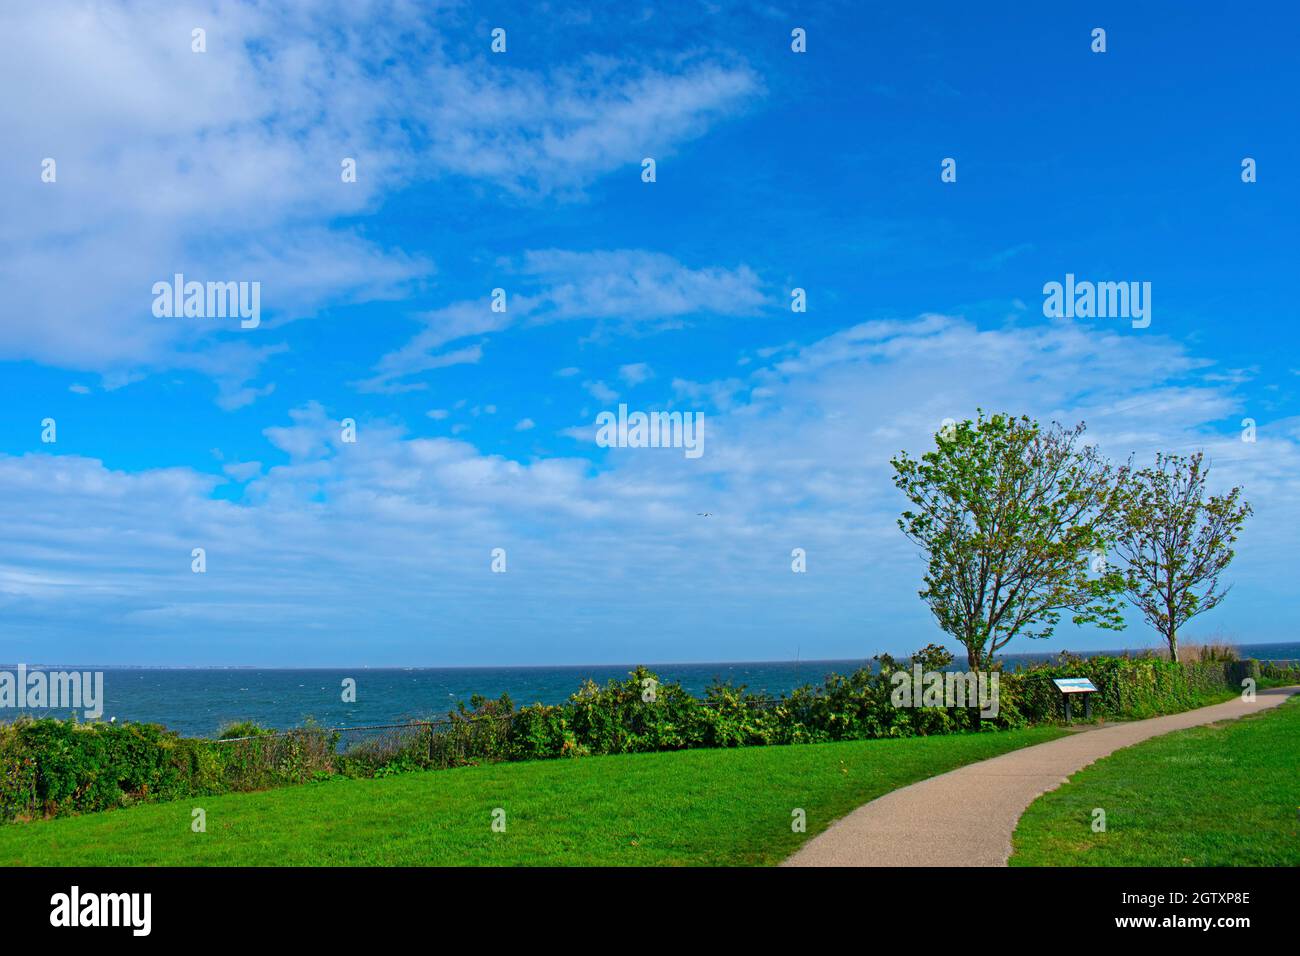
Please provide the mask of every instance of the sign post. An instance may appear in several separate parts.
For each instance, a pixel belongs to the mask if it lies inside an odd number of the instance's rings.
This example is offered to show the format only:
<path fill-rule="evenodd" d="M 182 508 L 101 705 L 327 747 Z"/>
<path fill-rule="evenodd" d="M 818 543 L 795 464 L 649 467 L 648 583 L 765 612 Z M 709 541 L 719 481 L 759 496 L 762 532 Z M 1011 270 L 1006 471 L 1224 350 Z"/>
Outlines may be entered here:
<path fill-rule="evenodd" d="M 1091 694 L 1096 693 L 1097 689 L 1090 680 L 1083 678 L 1060 678 L 1052 680 L 1063 696 L 1066 724 L 1072 724 L 1071 697 L 1075 694 L 1082 694 L 1085 710 L 1085 719 L 1091 719 Z"/>

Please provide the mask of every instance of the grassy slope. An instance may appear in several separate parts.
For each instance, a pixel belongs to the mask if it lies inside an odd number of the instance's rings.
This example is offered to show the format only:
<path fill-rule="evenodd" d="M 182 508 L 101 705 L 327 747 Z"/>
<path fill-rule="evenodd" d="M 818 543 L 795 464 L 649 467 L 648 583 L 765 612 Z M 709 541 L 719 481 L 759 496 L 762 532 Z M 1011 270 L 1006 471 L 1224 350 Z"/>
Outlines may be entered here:
<path fill-rule="evenodd" d="M 1176 732 L 1119 751 L 1073 775 L 1067 784 L 1033 802 L 1014 833 L 1011 865 L 1119 866 L 1300 865 L 1300 700 L 1294 698 L 1275 709 L 1234 721 Z M 1107 832 L 1091 832 L 1092 809 L 1105 809 Z"/>
<path fill-rule="evenodd" d="M 807 838 L 862 803 L 911 782 L 972 762 L 1061 736 L 1062 730 L 1047 727 L 997 733 L 732 750 L 707 750 L 491 765 L 401 775 L 379 780 L 334 780 L 266 792 L 209 797 L 32 823 L 0 826 L 0 865 L 198 865 L 445 865 L 468 864 L 609 865 L 771 864 L 781 860 Z M 491 813 L 496 806 L 507 810 L 507 833 L 491 833 Z M 791 810 L 797 807 L 806 811 L 808 834 L 791 833 Z M 207 833 L 189 830 L 193 806 L 207 810 Z"/>

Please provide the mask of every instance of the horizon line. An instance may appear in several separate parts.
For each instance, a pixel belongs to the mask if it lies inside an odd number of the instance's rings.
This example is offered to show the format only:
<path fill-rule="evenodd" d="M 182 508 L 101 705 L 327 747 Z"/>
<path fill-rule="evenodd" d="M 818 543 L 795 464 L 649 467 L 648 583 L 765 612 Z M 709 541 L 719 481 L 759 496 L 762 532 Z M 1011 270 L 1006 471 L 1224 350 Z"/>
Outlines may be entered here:
<path fill-rule="evenodd" d="M 164 670 L 314 670 L 329 671 L 347 669 L 376 670 L 492 670 L 559 669 L 628 667 L 725 666 L 785 664 L 801 666 L 829 663 L 868 662 L 881 655 L 863 657 L 790 659 L 633 662 L 595 662 L 540 664 L 495 664 L 429 665 L 401 664 L 374 665 L 362 664 L 312 665 L 210 664 L 136 664 L 2 663 L 0 669 L 22 667 L 39 669 Z M 1072 651 L 1068 648 L 1052 651 L 997 652 L 993 658 L 1051 656 L 1067 653 L 1089 656 L 1118 655 L 1142 652 L 1159 652 L 1165 649 L 1158 646 L 1118 648 Z M 1275 645 L 1300 647 L 1300 640 L 1268 641 L 1232 644 L 1235 648 Z M 889 655 L 898 659 L 908 659 L 911 655 Z M 961 653 L 953 653 L 954 662 L 959 659 Z"/>

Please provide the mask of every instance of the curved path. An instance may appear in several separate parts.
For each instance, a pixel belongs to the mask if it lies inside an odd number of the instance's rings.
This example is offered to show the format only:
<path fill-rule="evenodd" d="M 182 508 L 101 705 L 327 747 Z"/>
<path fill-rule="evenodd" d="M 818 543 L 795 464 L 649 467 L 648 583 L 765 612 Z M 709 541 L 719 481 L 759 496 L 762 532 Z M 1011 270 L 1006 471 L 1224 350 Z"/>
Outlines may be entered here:
<path fill-rule="evenodd" d="M 1020 816 L 1036 797 L 1059 786 L 1073 773 L 1116 750 L 1168 732 L 1235 718 L 1279 705 L 1291 695 L 1300 693 L 1300 686 L 1258 691 L 1255 702 L 1231 701 L 1178 714 L 1084 730 L 1050 742 L 1021 749 L 912 784 L 867 803 L 836 822 L 783 862 L 782 866 L 1005 866 L 1012 850 L 1011 837 Z"/>

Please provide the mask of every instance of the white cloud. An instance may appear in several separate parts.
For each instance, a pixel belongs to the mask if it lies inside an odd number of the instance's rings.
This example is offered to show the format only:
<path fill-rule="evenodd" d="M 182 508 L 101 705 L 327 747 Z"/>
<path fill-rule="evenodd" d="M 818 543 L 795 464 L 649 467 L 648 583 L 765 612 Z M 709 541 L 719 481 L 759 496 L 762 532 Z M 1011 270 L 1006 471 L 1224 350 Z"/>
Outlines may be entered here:
<path fill-rule="evenodd" d="M 619 369 L 619 375 L 628 386 L 634 387 L 652 378 L 654 374 L 648 364 L 641 362 L 622 365 Z"/>
<path fill-rule="evenodd" d="M 481 345 L 474 345 L 434 355 L 405 349 L 400 353 L 391 353 L 382 360 L 379 366 L 379 373 L 372 378 L 353 383 L 356 388 L 363 392 L 378 392 L 392 394 L 409 391 L 427 389 L 427 383 L 414 383 L 397 381 L 403 377 L 462 364 L 476 364 L 484 357 Z"/>
<path fill-rule="evenodd" d="M 620 64 L 610 58 L 592 56 L 578 64 L 553 70 L 549 75 L 497 67 L 468 69 L 441 63 L 432 64 L 424 78 L 426 100 L 412 100 L 413 118 L 427 125 L 431 139 L 429 152 L 441 166 L 464 175 L 490 178 L 519 192 L 576 189 L 608 170 L 623 167 L 629 176 L 638 176 L 643 156 L 671 156 L 678 144 L 697 137 L 719 118 L 743 109 L 764 91 L 756 74 L 746 67 L 703 62 L 681 65 L 672 73 Z"/>
<path fill-rule="evenodd" d="M 616 401 L 619 397 L 619 393 L 608 386 L 602 381 L 587 381 L 583 383 L 583 388 L 594 398 L 599 402 L 608 403 Z"/>
<path fill-rule="evenodd" d="M 710 634 L 710 655 L 781 657 L 796 632 L 805 651 L 830 656 L 907 650 L 936 636 L 915 592 L 922 565 L 893 524 L 901 507 L 887 461 L 901 449 L 923 452 L 943 418 L 971 416 L 977 406 L 1089 424 L 1089 433 L 1111 457 L 1204 447 L 1212 458 L 1215 483 L 1242 482 L 1258 513 L 1241 540 L 1232 598 L 1204 622 L 1266 636 L 1276 601 L 1289 597 L 1296 554 L 1291 529 L 1300 518 L 1300 421 L 1261 421 L 1257 444 L 1242 443 L 1232 429 L 1242 413 L 1234 382 L 1215 380 L 1205 362 L 1167 339 L 1066 325 L 988 330 L 958 318 L 931 315 L 912 320 L 862 323 L 785 353 L 738 384 L 699 383 L 693 395 L 707 415 L 707 454 L 695 462 L 670 449 L 602 450 L 599 468 L 583 458 L 546 457 L 527 463 L 481 452 L 462 440 L 409 438 L 396 427 L 368 422 L 357 444 L 342 443 L 336 416 L 318 404 L 304 406 L 265 434 L 291 460 L 253 477 L 239 504 L 211 497 L 222 478 L 174 468 L 127 474 L 77 456 L 0 457 L 0 606 L 15 655 L 58 657 L 68 634 L 110 634 L 117 659 L 130 660 L 184 630 L 188 659 L 294 662 L 355 658 L 355 635 L 365 633 L 373 662 L 410 662 L 415 640 L 429 663 L 544 659 L 549 636 L 591 660 L 692 659 L 702 632 Z M 510 548 L 510 576 L 490 575 L 487 554 L 497 545 Z M 809 575 L 789 574 L 789 552 L 796 545 L 809 551 Z M 189 574 L 189 550 L 208 548 L 209 574 Z M 1114 642 L 1150 643 L 1137 626 Z M 56 511 L 30 505 L 57 493 Z"/>
<path fill-rule="evenodd" d="M 528 252 L 512 268 L 521 288 L 508 290 L 506 312 L 492 312 L 490 298 L 462 301 L 414 317 L 426 326 L 400 348 L 383 356 L 375 367 L 376 375 L 356 385 L 365 392 L 409 389 L 400 380 L 452 364 L 481 359 L 478 345 L 451 353 L 438 353 L 437 349 L 464 338 L 485 337 L 520 323 L 537 325 L 571 320 L 599 320 L 615 326 L 665 328 L 678 325 L 686 316 L 708 314 L 735 316 L 756 314 L 766 301 L 757 276 L 749 267 L 691 269 L 670 256 L 638 250 L 579 252 L 549 250 Z M 577 373 L 578 369 L 562 369 L 556 374 L 566 377 Z M 628 366 L 633 375 L 639 370 L 648 373 L 648 367 Z"/>
<path fill-rule="evenodd" d="M 636 164 L 646 148 L 667 155 L 762 92 L 751 69 L 693 57 L 672 67 L 592 56 L 539 71 L 462 54 L 462 13 L 427 4 L 326 2 L 312 8 L 215 0 L 200 14 L 160 0 L 97 3 L 51 0 L 0 8 L 0 127 L 6 131 L 0 178 L 11 185 L 0 225 L 0 360 L 26 360 L 103 374 L 107 385 L 163 369 L 194 368 L 214 376 L 193 356 L 217 342 L 241 345 L 248 359 L 221 383 L 222 404 L 234 409 L 269 389 L 248 384 L 272 355 L 277 324 L 316 313 L 323 305 L 405 297 L 430 278 L 434 266 L 340 222 L 377 209 L 396 191 L 427 177 L 466 176 L 522 197 L 578 193 L 595 178 Z M 184 320 L 158 321 L 150 313 L 150 285 L 179 271 L 194 279 L 261 281 L 266 320 L 254 334 Z M 198 20 L 208 25 L 208 53 L 190 52 L 190 30 Z M 428 340 L 412 348 L 426 352 L 438 336 L 467 334 L 432 323 Z M 56 159 L 57 182 L 41 183 L 39 160 Z M 357 183 L 341 182 L 342 158 L 357 159 Z M 380 370 L 377 388 L 393 377 Z"/>
<path fill-rule="evenodd" d="M 261 462 L 252 461 L 248 462 L 233 462 L 223 465 L 223 472 L 234 480 L 242 483 L 250 480 L 261 473 L 262 467 Z"/>
<path fill-rule="evenodd" d="M 673 319 L 695 314 L 750 315 L 759 311 L 767 301 L 752 270 L 743 265 L 735 269 L 713 268 L 690 269 L 669 255 L 641 250 L 623 250 L 580 252 L 553 249 L 526 252 L 518 272 L 544 287 L 533 321 L 548 321 L 579 318 L 609 318 L 631 322 Z"/>

